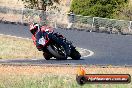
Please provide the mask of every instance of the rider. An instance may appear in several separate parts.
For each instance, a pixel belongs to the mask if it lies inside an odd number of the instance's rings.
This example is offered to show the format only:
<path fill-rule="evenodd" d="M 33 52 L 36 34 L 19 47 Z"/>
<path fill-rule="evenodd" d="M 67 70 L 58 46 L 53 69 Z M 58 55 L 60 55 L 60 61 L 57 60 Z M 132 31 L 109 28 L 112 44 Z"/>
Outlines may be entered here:
<path fill-rule="evenodd" d="M 46 38 L 47 32 L 48 34 L 53 32 L 52 28 L 46 25 L 46 24 L 43 20 L 43 24 L 39 25 L 38 23 L 34 23 L 30 25 L 30 31 L 33 35 L 32 36 L 33 41 L 39 51 L 45 50 Z M 42 20 L 42 18 L 39 19 Z M 42 26 L 41 27 L 41 25 L 42 25 Z"/>

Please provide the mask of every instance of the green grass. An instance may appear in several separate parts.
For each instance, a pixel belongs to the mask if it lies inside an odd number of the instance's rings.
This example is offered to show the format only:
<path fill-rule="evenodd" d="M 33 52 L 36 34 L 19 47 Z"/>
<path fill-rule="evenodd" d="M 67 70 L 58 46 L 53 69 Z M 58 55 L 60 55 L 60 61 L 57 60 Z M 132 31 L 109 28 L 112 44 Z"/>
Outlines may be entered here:
<path fill-rule="evenodd" d="M 16 38 L 5 36 L 0 36 L 0 52 L 1 50 L 0 55 L 0 59 L 4 59 L 17 58 L 38 58 L 43 57 L 42 54 L 42 52 L 39 52 L 36 48 L 31 40 L 22 39 L 18 38 Z"/>
<path fill-rule="evenodd" d="M 82 86 L 78 85 L 76 81 L 74 76 L 66 75 L 67 76 L 62 75 L 64 76 L 60 75 L 53 75 L 49 74 L 51 75 L 1 75 L 0 78 L 0 88 L 132 88 L 132 85 L 130 84 L 86 84 Z"/>

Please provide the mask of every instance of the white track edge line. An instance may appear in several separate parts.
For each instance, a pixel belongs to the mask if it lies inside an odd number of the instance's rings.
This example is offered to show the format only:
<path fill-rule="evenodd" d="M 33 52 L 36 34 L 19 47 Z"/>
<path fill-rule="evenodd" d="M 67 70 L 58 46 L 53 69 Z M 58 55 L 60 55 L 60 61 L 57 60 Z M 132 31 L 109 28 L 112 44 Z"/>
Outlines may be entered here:
<path fill-rule="evenodd" d="M 4 34 L 0 34 L 0 36 L 6 36 L 16 38 L 22 39 L 31 40 L 30 38 L 26 38 L 20 37 L 9 35 Z"/>
<path fill-rule="evenodd" d="M 84 58 L 89 57 L 94 55 L 94 52 L 90 50 L 82 48 L 79 49 L 81 49 L 89 52 L 91 54 L 89 54 L 85 56 L 82 57 Z"/>

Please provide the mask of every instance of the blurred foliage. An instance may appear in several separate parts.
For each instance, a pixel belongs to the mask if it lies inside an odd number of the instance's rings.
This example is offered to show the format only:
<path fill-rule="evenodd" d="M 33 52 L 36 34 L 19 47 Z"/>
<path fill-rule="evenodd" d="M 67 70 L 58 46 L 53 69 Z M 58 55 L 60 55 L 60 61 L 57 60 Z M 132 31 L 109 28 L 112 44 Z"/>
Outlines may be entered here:
<path fill-rule="evenodd" d="M 106 18 L 104 17 L 109 18 L 115 18 L 115 15 L 118 15 L 120 11 L 128 2 L 128 0 L 72 0 L 72 3 L 70 9 L 76 14 L 82 15 L 84 16 L 88 16 L 101 17 Z"/>
<path fill-rule="evenodd" d="M 120 19 L 131 20 L 132 22 L 132 6 L 127 4 L 124 6 L 124 7 L 118 10 L 117 11 L 115 15 L 115 18 Z"/>
<path fill-rule="evenodd" d="M 33 8 L 40 10 L 44 10 L 45 11 L 47 6 L 52 5 L 54 4 L 52 3 L 59 3 L 59 0 L 22 0 L 24 3 L 26 8 L 35 9 Z"/>

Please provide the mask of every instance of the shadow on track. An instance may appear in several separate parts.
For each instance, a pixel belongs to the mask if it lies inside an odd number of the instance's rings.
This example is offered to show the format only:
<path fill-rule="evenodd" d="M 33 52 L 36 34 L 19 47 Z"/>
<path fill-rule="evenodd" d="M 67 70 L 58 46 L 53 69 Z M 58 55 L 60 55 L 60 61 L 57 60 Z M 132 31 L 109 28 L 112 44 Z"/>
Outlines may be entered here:
<path fill-rule="evenodd" d="M 0 60 L 0 64 L 10 64 L 14 65 L 12 64 L 16 65 L 14 64 L 25 65 L 40 65 L 51 64 L 55 65 L 54 64 L 62 65 L 63 64 L 72 64 L 70 65 L 75 64 L 85 64 L 87 63 L 83 63 L 87 61 L 85 59 L 75 60 L 70 59 L 64 60 L 59 60 L 53 59 L 49 60 L 41 59 L 13 59 L 11 60 Z"/>

